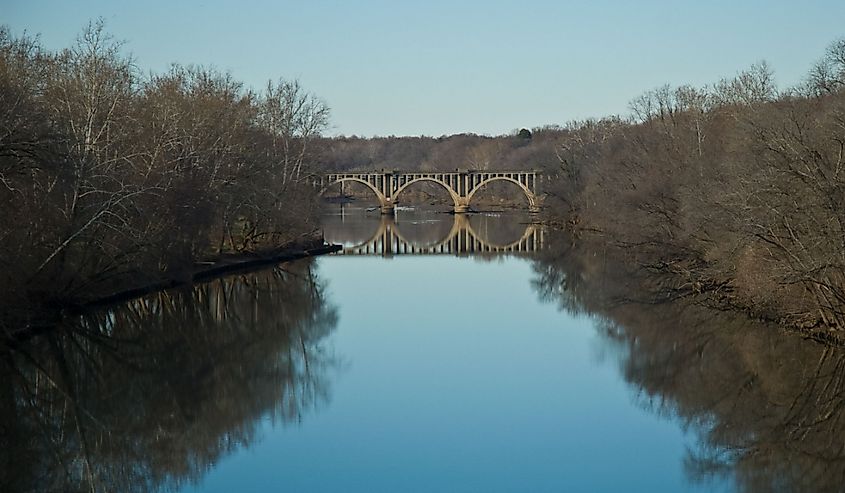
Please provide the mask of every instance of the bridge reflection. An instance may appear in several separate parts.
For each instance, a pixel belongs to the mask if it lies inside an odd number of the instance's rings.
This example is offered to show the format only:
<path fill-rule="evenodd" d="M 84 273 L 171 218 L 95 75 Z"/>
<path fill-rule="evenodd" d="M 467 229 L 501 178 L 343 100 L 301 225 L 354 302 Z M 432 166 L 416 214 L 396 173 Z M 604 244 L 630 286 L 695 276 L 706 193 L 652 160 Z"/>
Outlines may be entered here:
<path fill-rule="evenodd" d="M 361 234 L 359 227 L 355 234 L 355 228 L 345 229 L 343 224 L 325 226 L 326 241 L 343 244 L 343 249 L 335 255 L 358 256 L 377 256 L 390 257 L 396 255 L 493 255 L 508 254 L 513 255 L 528 254 L 541 250 L 544 242 L 544 231 L 539 225 L 530 223 L 517 223 L 514 218 L 491 218 L 483 217 L 478 220 L 475 228 L 468 216 L 458 214 L 451 216 L 440 215 L 437 220 L 398 222 L 392 216 L 384 215 L 380 216 L 373 233 L 368 236 Z M 500 237 L 503 222 L 518 226 L 519 231 L 512 235 L 510 240 L 492 239 L 491 230 Z M 412 231 L 421 227 L 428 235 L 421 239 L 411 235 Z M 374 220 L 368 224 L 372 232 Z M 478 232 L 476 227 L 481 228 L 483 233 Z M 408 233 L 403 235 L 402 228 Z"/>

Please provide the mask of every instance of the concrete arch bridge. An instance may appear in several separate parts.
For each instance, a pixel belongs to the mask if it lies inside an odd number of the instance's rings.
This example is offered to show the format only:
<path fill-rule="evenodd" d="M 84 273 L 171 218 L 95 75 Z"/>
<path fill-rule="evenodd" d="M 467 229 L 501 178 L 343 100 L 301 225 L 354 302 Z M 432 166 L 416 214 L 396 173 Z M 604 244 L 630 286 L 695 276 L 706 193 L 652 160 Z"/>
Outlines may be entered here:
<path fill-rule="evenodd" d="M 456 214 L 451 228 L 446 236 L 435 241 L 427 242 L 414 241 L 403 236 L 398 225 L 390 214 L 382 216 L 379 226 L 373 235 L 365 241 L 351 246 L 346 246 L 335 255 L 365 255 L 389 257 L 396 255 L 458 255 L 481 254 L 527 254 L 541 250 L 544 242 L 543 228 L 535 224 L 528 224 L 520 237 L 514 241 L 506 243 L 495 243 L 485 239 L 475 231 L 466 215 Z"/>
<path fill-rule="evenodd" d="M 355 182 L 363 184 L 373 192 L 379 201 L 380 209 L 383 214 L 393 214 L 398 199 L 402 192 L 417 182 L 433 182 L 445 188 L 454 202 L 454 213 L 466 213 L 475 194 L 486 185 L 496 182 L 506 182 L 514 184 L 527 198 L 530 212 L 539 212 L 541 199 L 537 192 L 538 176 L 537 171 L 467 171 L 445 172 L 413 172 L 385 171 L 369 173 L 326 173 L 317 184 L 322 195 L 331 185 L 347 182 Z"/>

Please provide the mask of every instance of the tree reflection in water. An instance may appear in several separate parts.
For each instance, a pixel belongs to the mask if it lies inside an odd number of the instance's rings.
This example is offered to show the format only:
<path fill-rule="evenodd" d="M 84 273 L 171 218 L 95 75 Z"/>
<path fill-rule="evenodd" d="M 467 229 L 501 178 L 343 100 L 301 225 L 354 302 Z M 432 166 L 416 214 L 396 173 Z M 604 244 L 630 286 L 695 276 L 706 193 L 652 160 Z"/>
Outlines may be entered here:
<path fill-rule="evenodd" d="M 189 481 L 196 481 L 224 456 L 255 441 L 262 417 L 277 423 L 295 422 L 329 396 L 330 373 L 338 369 L 338 361 L 326 347 L 325 337 L 334 330 L 337 320 L 335 309 L 327 304 L 308 260 L 265 271 L 221 279 L 180 291 L 163 292 L 68 321 L 63 327 L 25 343 L 2 348 L 2 402 L 0 406 L 0 491 L 150 491 L 175 488 Z"/>
<path fill-rule="evenodd" d="M 689 450 L 684 463 L 689 480 L 699 482 L 728 477 L 741 492 L 841 492 L 845 481 L 845 351 L 805 340 L 769 324 L 753 321 L 745 315 L 707 307 L 692 289 L 672 285 L 670 278 L 632 262 L 627 252 L 557 234 L 549 238 L 548 246 L 534 266 L 538 274 L 534 285 L 542 299 L 559 303 L 567 311 L 593 314 L 608 344 L 618 349 L 621 371 L 647 409 L 680 422 L 699 437 L 697 449 Z"/>

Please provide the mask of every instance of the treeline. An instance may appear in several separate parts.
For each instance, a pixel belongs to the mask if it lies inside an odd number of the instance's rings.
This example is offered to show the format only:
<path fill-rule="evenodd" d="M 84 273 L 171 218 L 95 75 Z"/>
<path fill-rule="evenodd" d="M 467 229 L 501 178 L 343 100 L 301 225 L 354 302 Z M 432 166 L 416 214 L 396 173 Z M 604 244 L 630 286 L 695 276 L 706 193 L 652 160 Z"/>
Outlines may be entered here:
<path fill-rule="evenodd" d="M 652 294 L 662 298 L 692 297 L 721 308 L 736 309 L 798 327 L 819 338 L 828 340 L 845 328 L 845 39 L 832 44 L 801 86 L 783 91 L 777 90 L 771 69 L 764 63 L 707 87 L 664 87 L 650 91 L 633 101 L 631 119 L 614 118 L 570 124 L 557 147 L 559 162 L 547 190 L 546 207 L 552 221 L 584 234 L 601 236 L 607 248 L 616 248 L 638 267 L 671 274 L 672 282 L 660 284 Z"/>
<path fill-rule="evenodd" d="M 523 129 L 510 135 L 490 136 L 471 134 L 461 134 L 437 137 L 382 137 L 366 138 L 353 136 L 349 137 L 344 136 L 321 139 L 319 161 L 323 167 L 336 171 L 408 170 L 438 171 L 471 170 L 515 170 L 532 169 L 556 163 L 555 148 L 558 140 L 564 133 L 564 129 L 553 126 L 544 126 L 531 130 Z"/>
<path fill-rule="evenodd" d="M 317 227 L 315 194 L 308 183 L 313 172 L 313 143 L 328 123 L 329 107 L 294 81 L 271 82 L 260 94 L 246 89 L 228 74 L 201 67 L 174 66 L 166 73 L 144 77 L 105 30 L 101 21 L 88 25 L 73 47 L 56 52 L 45 50 L 34 37 L 13 37 L 6 28 L 0 29 L 0 280 L 0 313 L 11 314 L 16 308 L 52 304 L 61 306 L 107 293 L 128 283 L 180 276 L 197 260 L 212 258 L 223 253 L 272 249 L 308 237 Z M 15 330 L 23 321 L 3 321 L 6 330 Z"/>

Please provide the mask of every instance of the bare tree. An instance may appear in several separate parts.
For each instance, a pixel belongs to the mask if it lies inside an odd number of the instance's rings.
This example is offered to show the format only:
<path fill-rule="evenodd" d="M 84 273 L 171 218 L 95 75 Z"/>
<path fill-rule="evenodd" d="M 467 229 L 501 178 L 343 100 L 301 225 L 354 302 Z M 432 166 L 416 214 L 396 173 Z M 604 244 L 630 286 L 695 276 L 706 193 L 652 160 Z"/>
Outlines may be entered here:
<path fill-rule="evenodd" d="M 742 71 L 736 76 L 732 78 L 723 79 L 713 86 L 713 94 L 719 105 L 750 105 L 756 103 L 773 101 L 777 96 L 777 89 L 775 83 L 773 70 L 766 61 L 761 61 L 752 65 L 749 69 Z"/>
<path fill-rule="evenodd" d="M 836 92 L 845 86 L 845 37 L 830 44 L 826 51 L 825 56 L 813 66 L 809 75 L 808 79 L 811 91 L 817 94 L 830 93 Z"/>
<path fill-rule="evenodd" d="M 307 166 L 311 142 L 327 128 L 329 122 L 330 110 L 324 101 L 303 89 L 298 80 L 291 81 L 280 79 L 276 82 L 269 81 L 264 93 L 260 97 L 258 103 L 259 110 L 258 119 L 260 126 L 271 135 L 270 158 L 281 175 L 283 183 L 297 181 L 310 174 L 308 170 L 303 171 L 303 166 Z"/>
<path fill-rule="evenodd" d="M 294 82 L 271 87 L 276 107 L 247 90 L 229 74 L 199 67 L 174 66 L 169 72 L 142 79 L 131 61 L 99 20 L 89 23 L 71 48 L 55 53 L 43 50 L 36 39 L 26 36 L 16 39 L 0 28 L 0 208 L 0 264 L 3 307 L 25 306 L 25 300 L 61 305 L 108 294 L 135 284 L 177 278 L 192 270 L 194 262 L 225 250 L 270 249 L 311 237 L 315 213 L 313 190 L 298 183 L 304 179 L 313 141 L 328 124 L 328 107 Z M 212 244 L 215 238 L 225 238 L 214 249 Z M 272 113 L 275 119 L 261 118 Z"/>

